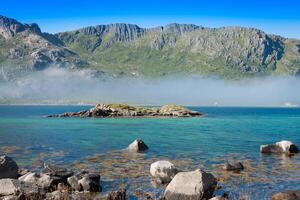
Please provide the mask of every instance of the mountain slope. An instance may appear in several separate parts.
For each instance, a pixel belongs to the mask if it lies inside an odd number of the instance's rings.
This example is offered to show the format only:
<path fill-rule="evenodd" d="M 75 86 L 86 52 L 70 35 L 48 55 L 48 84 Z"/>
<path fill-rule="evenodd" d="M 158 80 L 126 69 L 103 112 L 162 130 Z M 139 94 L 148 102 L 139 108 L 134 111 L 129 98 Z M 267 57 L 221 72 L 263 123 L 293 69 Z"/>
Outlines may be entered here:
<path fill-rule="evenodd" d="M 53 35 L 46 33 L 42 33 L 38 25 L 36 24 L 23 24 L 13 19 L 2 16 L 0 16 L 0 64 L 2 77 L 9 79 L 11 77 L 35 70 L 41 70 L 51 65 L 74 67 L 84 66 L 84 62 L 80 60 L 78 55 L 64 46 L 63 42 Z"/>
<path fill-rule="evenodd" d="M 125 74 L 140 74 L 146 76 L 159 76 L 171 74 L 190 74 L 215 75 L 230 78 L 241 77 L 255 75 L 280 74 L 299 74 L 300 60 L 300 42 L 297 40 L 290 40 L 279 36 L 269 35 L 259 30 L 251 28 L 230 27 L 214 29 L 201 27 L 187 24 L 170 24 L 166 26 L 149 29 L 144 29 L 135 25 L 121 24 L 113 24 L 85 28 L 70 32 L 58 33 L 57 37 L 61 39 L 68 47 L 81 55 L 94 66 L 114 73 Z"/>
<path fill-rule="evenodd" d="M 87 69 L 94 69 L 118 76 L 128 76 L 159 77 L 167 75 L 187 75 L 218 76 L 230 79 L 253 76 L 259 76 L 275 74 L 281 74 L 300 75 L 300 41 L 267 34 L 257 29 L 236 27 L 214 28 L 207 28 L 190 24 L 171 24 L 164 26 L 147 29 L 131 24 L 113 24 L 82 28 L 82 29 L 54 34 L 42 33 L 37 24 L 23 24 L 7 17 L 0 16 L 0 65 L 5 76 L 21 73 L 25 71 L 40 70 L 52 65 L 64 67 Z"/>

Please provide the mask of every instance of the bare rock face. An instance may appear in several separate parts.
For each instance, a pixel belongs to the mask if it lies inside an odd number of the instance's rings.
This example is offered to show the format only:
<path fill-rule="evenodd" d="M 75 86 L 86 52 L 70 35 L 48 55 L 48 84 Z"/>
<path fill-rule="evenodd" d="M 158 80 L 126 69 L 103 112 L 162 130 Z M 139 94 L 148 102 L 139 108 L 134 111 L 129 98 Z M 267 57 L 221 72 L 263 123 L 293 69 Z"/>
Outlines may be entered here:
<path fill-rule="evenodd" d="M 298 148 L 295 144 L 290 141 L 281 141 L 274 144 L 266 145 L 261 145 L 260 148 L 260 152 L 263 153 L 272 153 L 277 154 L 281 153 L 290 154 L 299 153 L 299 149 Z"/>
<path fill-rule="evenodd" d="M 272 200 L 300 200 L 300 191 L 298 190 L 292 190 L 288 191 L 277 193 L 272 196 Z"/>
<path fill-rule="evenodd" d="M 144 141 L 140 139 L 137 139 L 135 140 L 129 145 L 127 149 L 130 151 L 135 152 L 146 152 L 144 151 L 148 150 L 148 146 L 144 143 Z"/>
<path fill-rule="evenodd" d="M 150 168 L 150 172 L 151 176 L 155 179 L 156 182 L 164 184 L 165 183 L 169 183 L 177 173 L 178 171 L 174 164 L 171 163 L 171 162 L 164 160 L 160 160 L 162 161 L 158 161 L 151 164 Z"/>
<path fill-rule="evenodd" d="M 15 161 L 11 158 L 5 155 L 1 155 L 3 156 L 0 156 L 0 178 L 17 178 L 19 176 L 18 171 L 18 166 Z"/>
<path fill-rule="evenodd" d="M 217 184 L 217 180 L 216 179 L 213 175 L 202 170 L 198 169 L 198 170 L 187 172 L 179 172 L 172 180 L 167 187 L 165 191 L 164 196 L 166 200 L 198 200 L 211 198 Z"/>

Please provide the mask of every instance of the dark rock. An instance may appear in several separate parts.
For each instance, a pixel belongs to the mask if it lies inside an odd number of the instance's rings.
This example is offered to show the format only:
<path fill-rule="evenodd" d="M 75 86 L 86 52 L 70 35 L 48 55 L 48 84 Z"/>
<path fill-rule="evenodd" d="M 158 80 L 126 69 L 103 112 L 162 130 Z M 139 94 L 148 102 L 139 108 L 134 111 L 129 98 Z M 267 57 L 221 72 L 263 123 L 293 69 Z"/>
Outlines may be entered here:
<path fill-rule="evenodd" d="M 15 161 L 11 158 L 5 155 L 1 155 L 3 156 L 0 156 L 0 179 L 3 178 L 18 178 L 19 175 L 18 170 L 18 166 Z"/>
<path fill-rule="evenodd" d="M 110 192 L 108 195 L 107 200 L 126 200 L 126 191 L 125 189 L 121 189 L 121 190 Z"/>
<path fill-rule="evenodd" d="M 148 150 L 148 146 L 144 143 L 144 141 L 140 139 L 138 139 L 134 140 L 128 147 L 128 150 L 134 152 L 143 152 L 147 150 Z"/>
<path fill-rule="evenodd" d="M 240 162 L 227 162 L 223 167 L 224 170 L 231 171 L 240 171 L 244 169 L 244 167 L 242 163 Z"/>
<path fill-rule="evenodd" d="M 272 196 L 272 200 L 300 200 L 300 190 L 290 190 L 288 191 L 277 193 Z"/>

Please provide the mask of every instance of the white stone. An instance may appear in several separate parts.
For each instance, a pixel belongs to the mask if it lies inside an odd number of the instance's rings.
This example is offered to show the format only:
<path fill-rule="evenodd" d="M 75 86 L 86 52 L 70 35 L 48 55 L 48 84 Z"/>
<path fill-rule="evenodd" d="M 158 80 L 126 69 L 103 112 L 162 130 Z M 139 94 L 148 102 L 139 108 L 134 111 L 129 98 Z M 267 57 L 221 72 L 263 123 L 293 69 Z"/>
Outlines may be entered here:
<path fill-rule="evenodd" d="M 160 160 L 162 161 L 158 161 L 151 164 L 150 169 L 150 173 L 152 177 L 157 178 L 163 183 L 167 183 L 171 181 L 174 176 L 175 176 L 178 171 L 175 166 L 175 165 L 170 162 L 165 160 Z"/>
<path fill-rule="evenodd" d="M 180 172 L 175 175 L 175 176 L 169 184 L 166 189 L 164 195 L 167 200 L 199 200 L 205 198 L 207 199 L 211 197 L 215 189 L 217 182 L 215 178 L 212 174 L 204 172 L 203 170 L 198 169 L 198 170 L 187 172 Z"/>

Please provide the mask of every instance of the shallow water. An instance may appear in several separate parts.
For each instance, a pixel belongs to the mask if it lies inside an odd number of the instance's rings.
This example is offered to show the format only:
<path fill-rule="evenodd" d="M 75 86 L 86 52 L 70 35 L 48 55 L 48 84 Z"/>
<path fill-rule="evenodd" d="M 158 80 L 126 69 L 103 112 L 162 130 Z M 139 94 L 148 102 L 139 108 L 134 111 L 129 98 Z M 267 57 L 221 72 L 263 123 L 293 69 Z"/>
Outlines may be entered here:
<path fill-rule="evenodd" d="M 14 157 L 21 167 L 32 168 L 40 168 L 44 162 L 52 162 L 73 167 L 74 169 L 91 168 L 101 172 L 104 192 L 123 187 L 127 188 L 132 198 L 141 192 L 148 192 L 155 197 L 162 194 L 164 188 L 160 186 L 156 187 L 151 183 L 148 171 L 150 164 L 158 159 L 168 159 L 172 161 L 180 168 L 184 170 L 193 170 L 200 167 L 212 172 L 217 177 L 222 188 L 216 194 L 229 193 L 230 199 L 237 199 L 242 196 L 247 196 L 251 199 L 268 199 L 274 192 L 289 189 L 300 189 L 300 155 L 291 157 L 283 156 L 260 155 L 259 150 L 260 145 L 288 139 L 300 146 L 300 109 L 292 108 L 236 108 L 206 107 L 192 107 L 192 109 L 200 111 L 206 114 L 203 118 L 148 118 L 92 119 L 70 118 L 46 118 L 45 115 L 61 113 L 68 111 L 77 111 L 88 108 L 88 106 L 0 106 L 0 151 Z M 145 154 L 130 154 L 124 150 L 128 144 L 137 138 L 142 138 L 151 149 Z M 246 169 L 240 173 L 227 173 L 221 170 L 221 164 L 234 159 L 245 162 Z"/>

